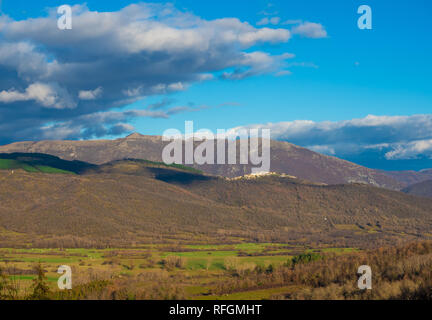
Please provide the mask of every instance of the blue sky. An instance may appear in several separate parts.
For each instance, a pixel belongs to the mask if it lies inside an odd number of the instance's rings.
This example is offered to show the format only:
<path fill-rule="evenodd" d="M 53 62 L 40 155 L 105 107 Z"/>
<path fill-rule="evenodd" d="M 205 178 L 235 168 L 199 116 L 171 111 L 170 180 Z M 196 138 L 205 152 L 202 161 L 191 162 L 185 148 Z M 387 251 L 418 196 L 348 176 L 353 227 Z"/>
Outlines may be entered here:
<path fill-rule="evenodd" d="M 286 44 L 265 48 L 271 52 L 278 53 L 286 51 L 296 53 L 294 61 L 316 64 L 318 68 L 292 67 L 292 76 L 276 77 L 269 75 L 232 82 L 216 81 L 193 86 L 190 90 L 178 95 L 178 100 L 184 103 L 190 101 L 200 104 L 216 104 L 231 100 L 240 103 L 242 107 L 219 110 L 213 109 L 193 115 L 193 119 L 201 126 L 211 128 L 217 127 L 222 128 L 245 124 L 305 119 L 317 121 L 340 120 L 363 117 L 369 114 L 382 115 L 405 115 L 419 113 L 430 113 L 432 105 L 432 62 L 432 42 L 430 16 L 432 5 L 428 1 L 419 2 L 419 6 L 408 5 L 408 1 L 394 1 L 391 6 L 382 1 L 370 1 L 373 11 L 373 30 L 358 30 L 357 25 L 357 7 L 365 1 L 331 1 L 330 6 L 328 1 L 272 1 L 274 8 L 282 19 L 301 19 L 322 23 L 329 34 L 329 38 L 313 40 L 296 38 Z M 255 5 L 246 5 L 230 6 L 234 1 L 222 1 L 220 5 L 208 5 L 194 6 L 195 1 L 186 1 L 184 5 L 209 19 L 232 15 L 253 23 L 262 18 L 258 13 L 265 9 L 265 1 L 250 1 Z M 176 126 L 181 125 L 182 115 L 173 120 Z"/>
<path fill-rule="evenodd" d="M 308 120 L 318 123 L 329 121 L 337 123 L 363 118 L 369 115 L 382 116 L 400 116 L 429 115 L 432 109 L 432 45 L 431 24 L 432 4 L 426 0 L 404 1 L 385 1 L 371 0 L 361 1 L 339 0 L 329 1 L 245 0 L 213 1 L 179 0 L 170 2 L 177 10 L 208 21 L 233 17 L 256 28 L 288 29 L 292 31 L 296 24 L 285 24 L 286 21 L 314 22 L 321 25 L 328 36 L 315 38 L 301 35 L 293 36 L 287 41 L 267 41 L 259 42 L 241 50 L 248 53 L 259 51 L 274 56 L 290 53 L 296 56 L 285 60 L 281 69 L 291 71 L 290 75 L 276 76 L 276 69 L 235 80 L 220 79 L 221 69 L 207 70 L 215 76 L 213 80 L 200 81 L 190 80 L 181 91 L 175 90 L 161 94 L 147 94 L 142 99 L 108 108 L 111 111 L 119 111 L 145 109 L 162 101 L 169 101 L 166 107 L 173 108 L 186 106 L 197 111 L 174 113 L 168 117 L 132 117 L 126 122 L 134 126 L 134 130 L 144 134 L 161 134 L 168 128 L 183 128 L 185 120 L 194 120 L 196 128 L 230 128 L 249 125 Z M 26 21 L 48 16 L 47 7 L 57 7 L 66 1 L 17 1 L 2 0 L 2 13 L 14 21 Z M 88 11 L 118 11 L 134 2 L 120 0 L 112 1 L 86 0 Z M 358 8 L 362 3 L 372 7 L 373 30 L 361 30 L 357 28 Z M 411 143 L 418 140 L 428 140 L 432 138 L 423 134 L 408 141 L 399 135 L 395 141 L 374 141 L 371 145 L 386 143 Z M 89 135 L 75 138 L 96 138 L 122 136 L 124 130 L 114 130 L 104 134 Z M 77 114 L 65 111 L 45 123 L 49 125 Z M 346 157 L 349 151 L 331 147 L 328 153 Z M 266 18 L 279 18 L 278 24 L 259 25 L 259 20 Z M 18 36 L 10 32 L 4 36 L 10 41 L 21 41 L 29 39 Z M 45 50 L 50 51 L 52 43 L 42 39 Z M 406 156 L 429 157 L 432 144 L 430 149 L 421 154 Z M 71 1 L 66 4 L 83 4 L 83 1 Z M 390 145 L 385 150 L 386 154 L 396 146 Z M 316 148 L 321 142 L 304 146 Z M 0 90 L 9 90 L 5 85 Z"/>

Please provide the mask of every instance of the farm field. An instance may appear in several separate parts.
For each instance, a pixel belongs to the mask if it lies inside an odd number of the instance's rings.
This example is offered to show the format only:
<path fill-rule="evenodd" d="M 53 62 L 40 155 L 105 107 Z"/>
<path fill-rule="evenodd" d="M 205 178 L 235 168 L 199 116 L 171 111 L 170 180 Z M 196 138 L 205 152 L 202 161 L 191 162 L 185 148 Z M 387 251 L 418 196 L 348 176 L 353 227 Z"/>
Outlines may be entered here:
<path fill-rule="evenodd" d="M 82 249 L 16 249 L 0 248 L 0 267 L 18 289 L 21 299 L 31 293 L 34 281 L 37 277 L 35 266 L 40 265 L 44 271 L 46 283 L 52 292 L 58 292 L 57 281 L 60 276 L 56 271 L 61 264 L 71 266 L 73 287 L 79 287 L 92 282 L 127 283 L 128 288 L 132 287 L 146 291 L 155 295 L 144 298 L 209 299 L 270 299 L 273 295 L 291 290 L 290 286 L 252 290 L 247 290 L 230 294 L 220 294 L 219 284 L 230 278 L 244 275 L 258 268 L 269 270 L 282 266 L 299 253 L 312 254 L 331 252 L 340 254 L 357 251 L 351 248 L 329 248 L 313 249 L 283 244 L 261 243 L 244 243 L 228 245 L 186 245 L 178 246 L 156 245 L 143 245 L 138 248 Z M 161 292 L 153 292 L 157 288 L 167 292 L 167 297 Z M 140 298 L 135 296 L 125 298 Z"/>
<path fill-rule="evenodd" d="M 212 245 L 170 245 L 154 244 L 131 248 L 85 249 L 18 249 L 0 248 L 0 299 L 19 299 L 106 300 L 214 300 L 323 299 L 327 300 L 344 299 L 430 299 L 432 295 L 432 242 L 422 241 L 398 246 L 366 250 L 362 249 L 328 247 L 314 248 L 274 243 L 251 243 Z M 370 266 L 373 276 L 373 290 L 362 290 L 357 287 L 358 268 L 363 265 Z M 57 281 L 60 276 L 57 272 L 59 265 L 69 265 L 72 271 L 72 290 L 58 290 Z"/>

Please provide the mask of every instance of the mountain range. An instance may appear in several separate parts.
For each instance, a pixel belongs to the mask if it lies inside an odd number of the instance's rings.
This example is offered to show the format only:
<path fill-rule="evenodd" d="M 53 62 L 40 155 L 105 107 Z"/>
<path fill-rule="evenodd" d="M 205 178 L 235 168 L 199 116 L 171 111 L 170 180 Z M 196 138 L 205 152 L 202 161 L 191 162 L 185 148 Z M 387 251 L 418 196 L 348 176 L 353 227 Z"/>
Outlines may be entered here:
<path fill-rule="evenodd" d="M 271 140 L 271 171 L 282 174 L 287 174 L 301 179 L 328 184 L 363 183 L 399 191 L 410 184 L 432 179 L 432 170 L 421 172 L 408 171 L 404 172 L 388 172 L 370 169 L 335 157 L 325 155 L 285 142 Z M 65 160 L 76 160 L 98 165 L 112 161 L 126 159 L 144 159 L 158 162 L 162 161 L 162 151 L 167 142 L 163 142 L 161 136 L 146 136 L 136 133 L 124 138 L 112 140 L 78 141 L 56 141 L 18 142 L 0 147 L 0 153 L 37 153 L 53 155 Z M 250 174 L 252 166 L 239 164 L 213 165 L 206 164 L 202 165 L 193 165 L 193 167 L 207 173 L 227 177 L 236 177 Z"/>
<path fill-rule="evenodd" d="M 275 241 L 306 245 L 324 244 L 328 245 L 364 247 L 417 239 L 430 239 L 432 225 L 432 195 L 431 170 L 399 172 L 385 172 L 366 168 L 347 161 L 317 153 L 285 142 L 271 141 L 271 173 L 263 175 L 251 175 L 251 165 L 167 165 L 161 162 L 162 150 L 166 144 L 161 137 L 134 134 L 122 139 L 93 141 L 57 141 L 19 142 L 0 147 L 0 242 L 2 246 L 24 246 L 29 243 L 34 247 L 88 247 L 129 246 L 134 243 L 157 243 L 200 242 L 229 243 L 233 241 Z"/>

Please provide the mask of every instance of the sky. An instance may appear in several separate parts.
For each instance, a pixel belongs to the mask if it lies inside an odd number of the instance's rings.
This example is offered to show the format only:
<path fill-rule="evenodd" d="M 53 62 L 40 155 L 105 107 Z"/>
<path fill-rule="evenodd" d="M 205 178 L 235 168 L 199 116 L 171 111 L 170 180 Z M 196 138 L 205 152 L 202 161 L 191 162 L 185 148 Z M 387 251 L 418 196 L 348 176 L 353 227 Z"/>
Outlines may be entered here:
<path fill-rule="evenodd" d="M 233 0 L 207 1 L 189 0 L 141 2 L 121 0 L 53 1 L 2 0 L 0 6 L 0 144 L 23 140 L 117 138 L 135 131 L 144 134 L 161 134 L 170 127 L 183 130 L 186 119 L 194 121 L 195 129 L 271 128 L 273 138 L 288 141 L 317 151 L 381 169 L 423 169 L 432 166 L 432 67 L 431 2 L 426 0 L 402 1 L 364 0 L 303 1 L 279 0 Z M 73 5 L 72 30 L 58 30 L 56 8 L 64 4 Z M 372 10 L 372 30 L 358 29 L 357 21 L 361 15 L 357 12 L 359 5 L 368 5 Z"/>

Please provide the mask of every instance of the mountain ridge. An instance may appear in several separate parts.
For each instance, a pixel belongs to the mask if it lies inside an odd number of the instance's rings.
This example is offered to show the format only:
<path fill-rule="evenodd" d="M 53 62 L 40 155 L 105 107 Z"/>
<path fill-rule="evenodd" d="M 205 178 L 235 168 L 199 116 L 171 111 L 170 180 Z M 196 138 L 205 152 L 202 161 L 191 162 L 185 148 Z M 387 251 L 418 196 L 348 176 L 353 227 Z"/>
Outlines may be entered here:
<path fill-rule="evenodd" d="M 295 176 L 299 178 L 320 183 L 332 184 L 351 183 L 364 183 L 395 190 L 400 190 L 406 185 L 378 170 L 369 169 L 342 159 L 321 154 L 312 151 L 286 142 L 271 140 L 271 167 L 270 171 Z M 84 141 L 62 140 L 31 141 L 17 142 L 8 145 L 0 146 L 0 153 L 22 152 L 31 153 L 41 153 L 53 155 L 65 160 L 78 160 L 93 164 L 101 164 L 124 159 L 143 159 L 158 162 L 162 162 L 162 151 L 167 142 L 163 142 L 161 136 L 151 136 L 134 133 L 126 137 L 113 140 L 88 140 Z M 193 167 L 207 173 L 231 178 L 251 174 L 252 165 L 244 165 L 240 164 L 230 165 L 207 164 L 201 165 L 194 164 Z"/>

